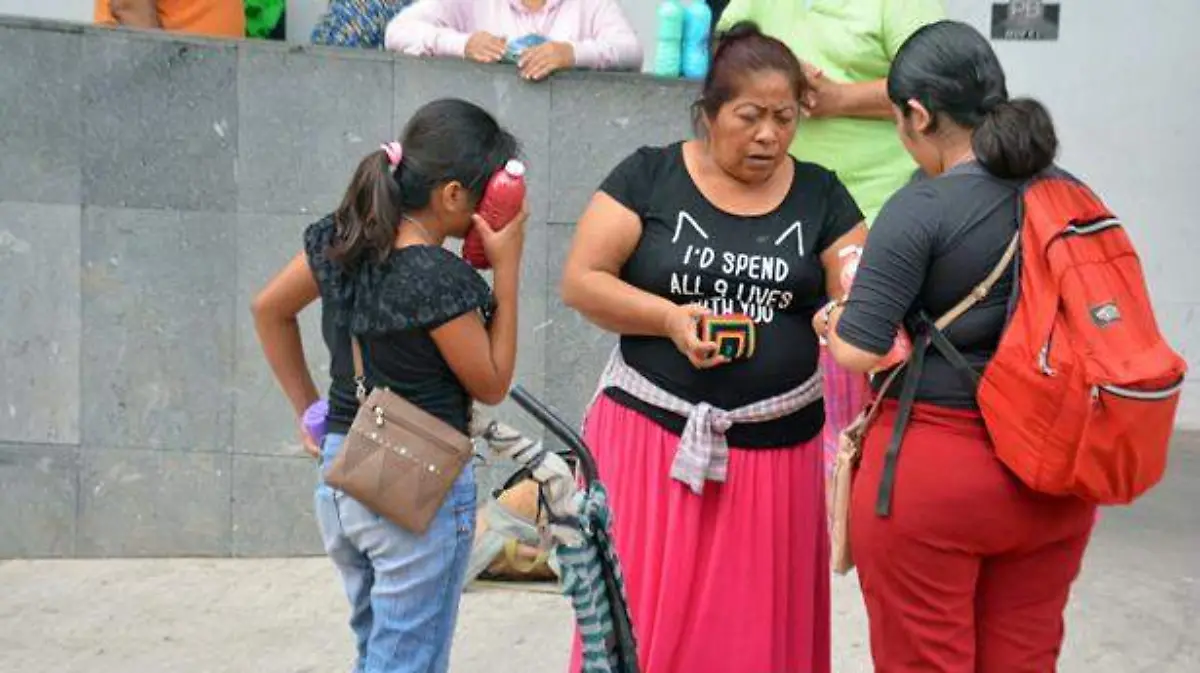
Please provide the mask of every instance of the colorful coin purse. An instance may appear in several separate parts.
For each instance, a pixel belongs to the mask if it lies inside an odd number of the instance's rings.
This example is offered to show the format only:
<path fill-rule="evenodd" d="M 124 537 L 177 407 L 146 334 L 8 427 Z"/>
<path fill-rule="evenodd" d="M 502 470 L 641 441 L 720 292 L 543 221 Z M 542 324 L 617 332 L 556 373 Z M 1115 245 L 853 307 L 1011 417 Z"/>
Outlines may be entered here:
<path fill-rule="evenodd" d="M 744 314 L 726 314 L 715 316 L 702 316 L 698 324 L 698 334 L 700 339 L 716 343 L 718 347 L 718 354 L 730 360 L 745 360 L 753 356 L 756 348 L 756 330 L 754 321 Z"/>

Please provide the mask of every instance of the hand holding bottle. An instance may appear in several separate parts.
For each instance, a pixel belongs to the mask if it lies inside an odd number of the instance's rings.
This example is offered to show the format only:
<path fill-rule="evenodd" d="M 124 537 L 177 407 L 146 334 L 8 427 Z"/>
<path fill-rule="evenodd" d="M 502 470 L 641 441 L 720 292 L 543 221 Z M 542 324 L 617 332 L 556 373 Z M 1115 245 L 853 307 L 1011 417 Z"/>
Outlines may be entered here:
<path fill-rule="evenodd" d="M 508 162 L 490 178 L 478 207 L 479 217 L 475 219 L 476 225 L 466 234 L 462 255 L 467 262 L 477 269 L 486 269 L 493 265 L 483 248 L 479 223 L 481 221 L 494 230 L 504 227 L 526 209 L 525 166 L 521 161 L 514 159 Z"/>
<path fill-rule="evenodd" d="M 483 251 L 490 265 L 498 270 L 519 267 L 523 251 L 524 233 L 524 226 L 529 214 L 527 206 L 522 202 L 520 210 L 516 216 L 498 229 L 478 214 L 473 215 L 475 225 L 473 230 L 478 230 Z"/>

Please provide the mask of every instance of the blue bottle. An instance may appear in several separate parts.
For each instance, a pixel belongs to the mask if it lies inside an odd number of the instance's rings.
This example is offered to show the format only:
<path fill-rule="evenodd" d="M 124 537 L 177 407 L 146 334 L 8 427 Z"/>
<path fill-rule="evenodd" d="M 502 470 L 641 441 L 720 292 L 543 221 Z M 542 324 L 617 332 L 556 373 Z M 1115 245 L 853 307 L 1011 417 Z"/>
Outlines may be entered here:
<path fill-rule="evenodd" d="M 681 68 L 681 54 L 683 34 L 684 10 L 678 0 L 664 0 L 659 6 L 657 12 L 657 30 L 655 59 L 653 71 L 655 75 L 663 77 L 679 77 Z"/>
<path fill-rule="evenodd" d="M 705 0 L 693 0 L 684 12 L 682 56 L 682 75 L 690 79 L 702 79 L 707 75 L 711 58 L 710 41 L 712 18 L 712 11 Z"/>

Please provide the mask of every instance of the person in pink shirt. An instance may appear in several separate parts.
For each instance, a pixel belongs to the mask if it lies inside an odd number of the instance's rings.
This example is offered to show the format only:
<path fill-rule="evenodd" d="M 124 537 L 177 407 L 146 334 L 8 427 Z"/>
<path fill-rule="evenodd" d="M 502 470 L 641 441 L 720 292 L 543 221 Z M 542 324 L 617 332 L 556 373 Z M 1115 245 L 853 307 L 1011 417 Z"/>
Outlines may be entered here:
<path fill-rule="evenodd" d="M 616 0 L 419 0 L 398 14 L 388 25 L 385 37 L 385 48 L 410 55 L 458 57 L 485 63 L 495 63 L 504 58 L 512 40 L 533 36 L 544 38 L 544 42 L 520 51 L 517 63 L 523 78 L 540 81 L 555 71 L 577 67 L 610 70 L 635 70 L 641 67 L 644 52 L 638 38 Z"/>

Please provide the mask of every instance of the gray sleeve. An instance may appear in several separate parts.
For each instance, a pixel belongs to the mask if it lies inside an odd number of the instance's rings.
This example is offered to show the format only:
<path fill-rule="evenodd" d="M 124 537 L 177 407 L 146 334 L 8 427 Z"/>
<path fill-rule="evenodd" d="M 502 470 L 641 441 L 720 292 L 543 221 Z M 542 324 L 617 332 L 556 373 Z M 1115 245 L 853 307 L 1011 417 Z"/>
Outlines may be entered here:
<path fill-rule="evenodd" d="M 903 189 L 887 202 L 871 228 L 846 306 L 837 324 L 837 335 L 851 345 L 874 354 L 883 355 L 888 352 L 905 317 L 911 310 L 924 283 L 936 235 L 938 211 L 935 195 L 928 185 L 915 184 Z"/>

